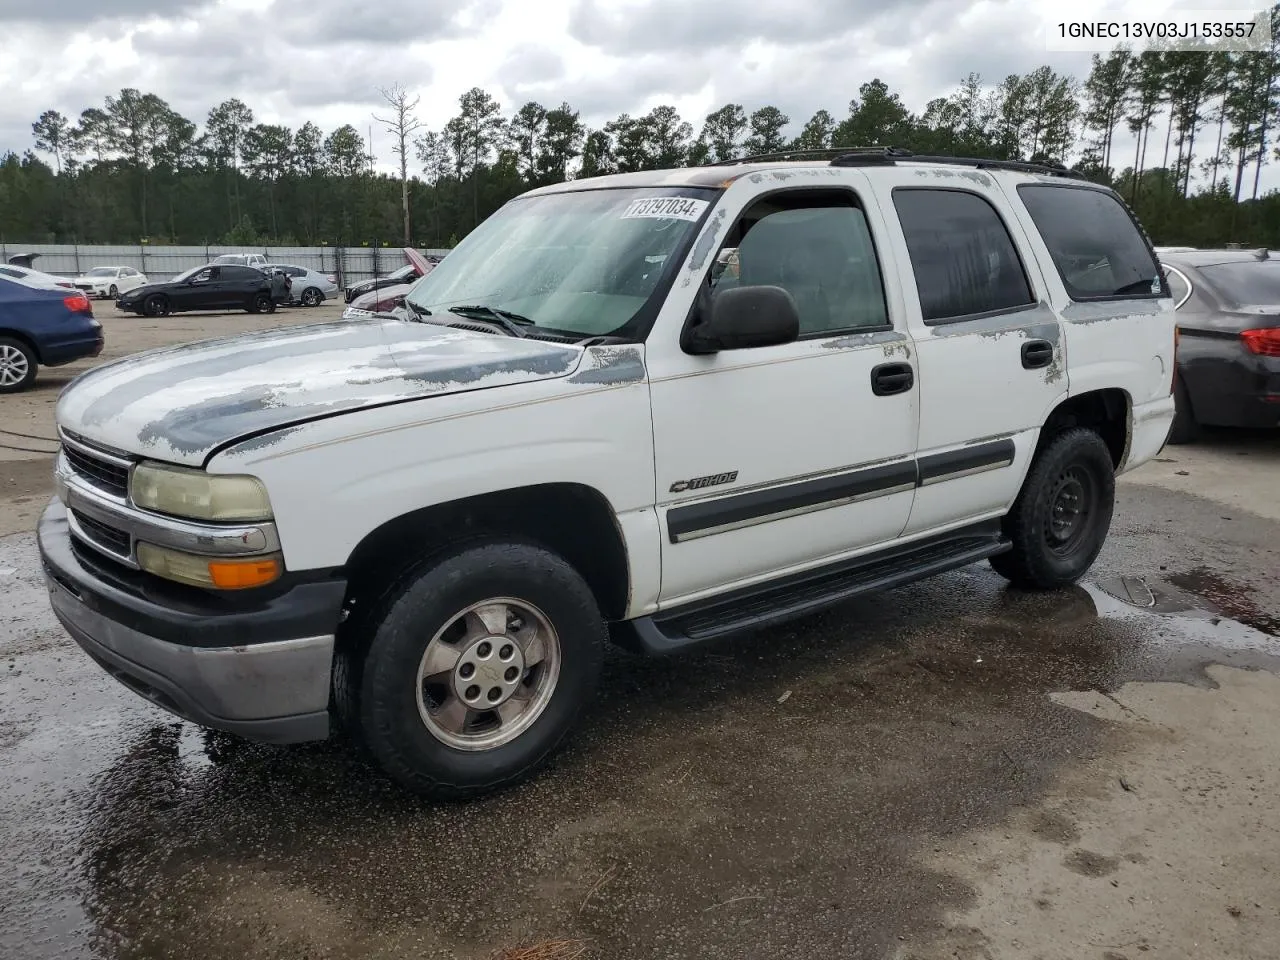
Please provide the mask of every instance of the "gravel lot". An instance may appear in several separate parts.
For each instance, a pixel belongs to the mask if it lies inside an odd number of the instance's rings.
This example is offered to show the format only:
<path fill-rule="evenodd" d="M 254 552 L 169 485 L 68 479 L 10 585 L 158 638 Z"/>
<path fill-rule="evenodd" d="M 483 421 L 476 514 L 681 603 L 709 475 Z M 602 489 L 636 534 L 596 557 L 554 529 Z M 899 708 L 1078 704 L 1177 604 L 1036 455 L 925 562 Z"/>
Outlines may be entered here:
<path fill-rule="evenodd" d="M 401 795 L 343 744 L 278 749 L 236 743 L 170 719 L 105 676 L 60 632 L 47 606 L 30 529 L 49 492 L 49 444 L 17 436 L 52 437 L 52 403 L 77 367 L 42 372 L 35 392 L 0 400 L 0 589 L 7 615 L 0 623 L 0 946 L 2 958 L 486 958 L 503 949 L 561 939 L 590 958 L 893 958 L 897 960 L 1258 959 L 1280 957 L 1280 550 L 1280 438 L 1224 433 L 1197 447 L 1172 448 L 1121 483 L 1113 534 L 1089 582 L 1049 596 L 1013 592 L 981 565 L 679 659 L 649 663 L 617 651 L 609 657 L 602 695 L 573 746 L 543 777 L 500 796 L 465 805 L 427 805 Z M 110 358 L 164 343 L 337 315 L 332 307 L 267 316 L 186 316 L 151 322 L 101 310 Z"/>

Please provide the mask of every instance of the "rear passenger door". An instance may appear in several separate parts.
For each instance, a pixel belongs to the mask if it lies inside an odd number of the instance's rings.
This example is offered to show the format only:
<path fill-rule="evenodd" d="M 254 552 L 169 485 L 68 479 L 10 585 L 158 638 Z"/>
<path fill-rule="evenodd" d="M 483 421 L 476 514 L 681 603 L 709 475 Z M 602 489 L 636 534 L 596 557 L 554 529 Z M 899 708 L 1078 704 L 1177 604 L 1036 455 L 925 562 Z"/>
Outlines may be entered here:
<path fill-rule="evenodd" d="M 979 171 L 898 167 L 876 181 L 882 208 L 893 213 L 890 241 L 896 248 L 910 331 L 916 344 L 921 402 L 918 455 L 920 485 L 904 537 L 1003 515 L 1014 501 L 1032 456 L 1041 423 L 1068 390 L 1060 322 L 1044 295 L 1044 282 L 1017 216 L 991 176 Z"/>

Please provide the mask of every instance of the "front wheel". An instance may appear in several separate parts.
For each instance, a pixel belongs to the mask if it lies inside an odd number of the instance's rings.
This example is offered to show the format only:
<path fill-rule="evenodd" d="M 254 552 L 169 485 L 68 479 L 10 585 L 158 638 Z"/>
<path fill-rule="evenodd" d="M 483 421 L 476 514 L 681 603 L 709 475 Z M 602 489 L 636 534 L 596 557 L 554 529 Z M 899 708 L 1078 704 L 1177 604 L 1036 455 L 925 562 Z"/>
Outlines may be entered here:
<path fill-rule="evenodd" d="M 461 547 L 413 572 L 389 593 L 370 627 L 372 635 L 359 670 L 338 671 L 347 690 L 337 692 L 340 702 L 359 697 L 354 712 L 361 738 L 387 773 L 410 790 L 429 797 L 466 798 L 504 787 L 529 776 L 561 746 L 597 686 L 607 631 L 593 595 L 581 576 L 557 554 L 524 543 L 484 543 Z"/>
<path fill-rule="evenodd" d="M 117 285 L 113 284 L 109 287 L 108 298 L 113 301 L 118 297 L 119 293 Z"/>
<path fill-rule="evenodd" d="M 1043 589 L 1061 588 L 1080 579 L 1091 568 L 1108 534 L 1114 506 L 1115 474 L 1110 452 L 1100 436 L 1088 428 L 1073 428 L 1054 437 L 1036 458 L 1013 507 L 1004 520 L 1004 532 L 1012 543 L 1012 550 L 991 558 L 992 567 L 1016 586 Z"/>
<path fill-rule="evenodd" d="M 170 305 L 168 299 L 162 295 L 154 294 L 145 299 L 143 310 L 146 315 L 150 317 L 160 317 L 167 316 L 170 312 Z"/>

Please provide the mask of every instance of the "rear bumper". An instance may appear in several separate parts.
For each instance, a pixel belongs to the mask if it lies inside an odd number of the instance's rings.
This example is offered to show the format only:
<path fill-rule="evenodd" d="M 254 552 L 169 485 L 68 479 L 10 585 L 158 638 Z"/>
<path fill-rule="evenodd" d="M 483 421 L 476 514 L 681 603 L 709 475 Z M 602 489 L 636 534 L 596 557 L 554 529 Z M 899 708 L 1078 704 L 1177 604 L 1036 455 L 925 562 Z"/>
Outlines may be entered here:
<path fill-rule="evenodd" d="M 58 366 L 81 359 L 99 356 L 103 350 L 105 342 L 100 323 L 93 321 L 94 326 L 86 323 L 82 332 L 71 338 L 60 339 L 53 342 L 45 341 L 40 346 L 40 359 L 45 366 Z"/>
<path fill-rule="evenodd" d="M 325 739 L 329 733 L 330 682 L 338 611 L 345 585 L 338 581 L 297 587 L 272 603 L 261 615 L 237 611 L 235 637 L 228 637 L 215 611 L 194 626 L 190 612 L 171 608 L 107 582 L 84 564 L 73 548 L 64 506 L 55 499 L 40 518 L 38 540 L 53 612 L 75 641 L 103 668 L 130 689 L 173 714 L 199 724 L 260 741 L 286 743 Z M 282 621 L 280 606 L 295 606 L 294 616 Z M 328 633 L 315 633 L 316 621 L 333 623 Z M 303 629 L 289 630 L 289 619 Z M 175 633 L 191 643 L 175 642 Z"/>

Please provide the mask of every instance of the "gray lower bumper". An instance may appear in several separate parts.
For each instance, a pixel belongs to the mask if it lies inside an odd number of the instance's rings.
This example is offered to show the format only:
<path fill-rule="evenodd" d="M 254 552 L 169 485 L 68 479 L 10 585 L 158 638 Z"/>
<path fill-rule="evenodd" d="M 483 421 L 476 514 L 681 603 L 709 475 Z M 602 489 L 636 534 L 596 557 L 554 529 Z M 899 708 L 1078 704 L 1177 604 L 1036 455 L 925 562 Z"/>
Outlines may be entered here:
<path fill-rule="evenodd" d="M 52 577 L 47 577 L 52 607 L 59 620 L 80 646 L 118 680 L 156 705 L 193 722 L 260 741 L 286 743 L 324 739 L 329 735 L 329 699 L 334 637 L 330 635 L 218 648 L 183 646 L 151 637 L 95 612 Z"/>

